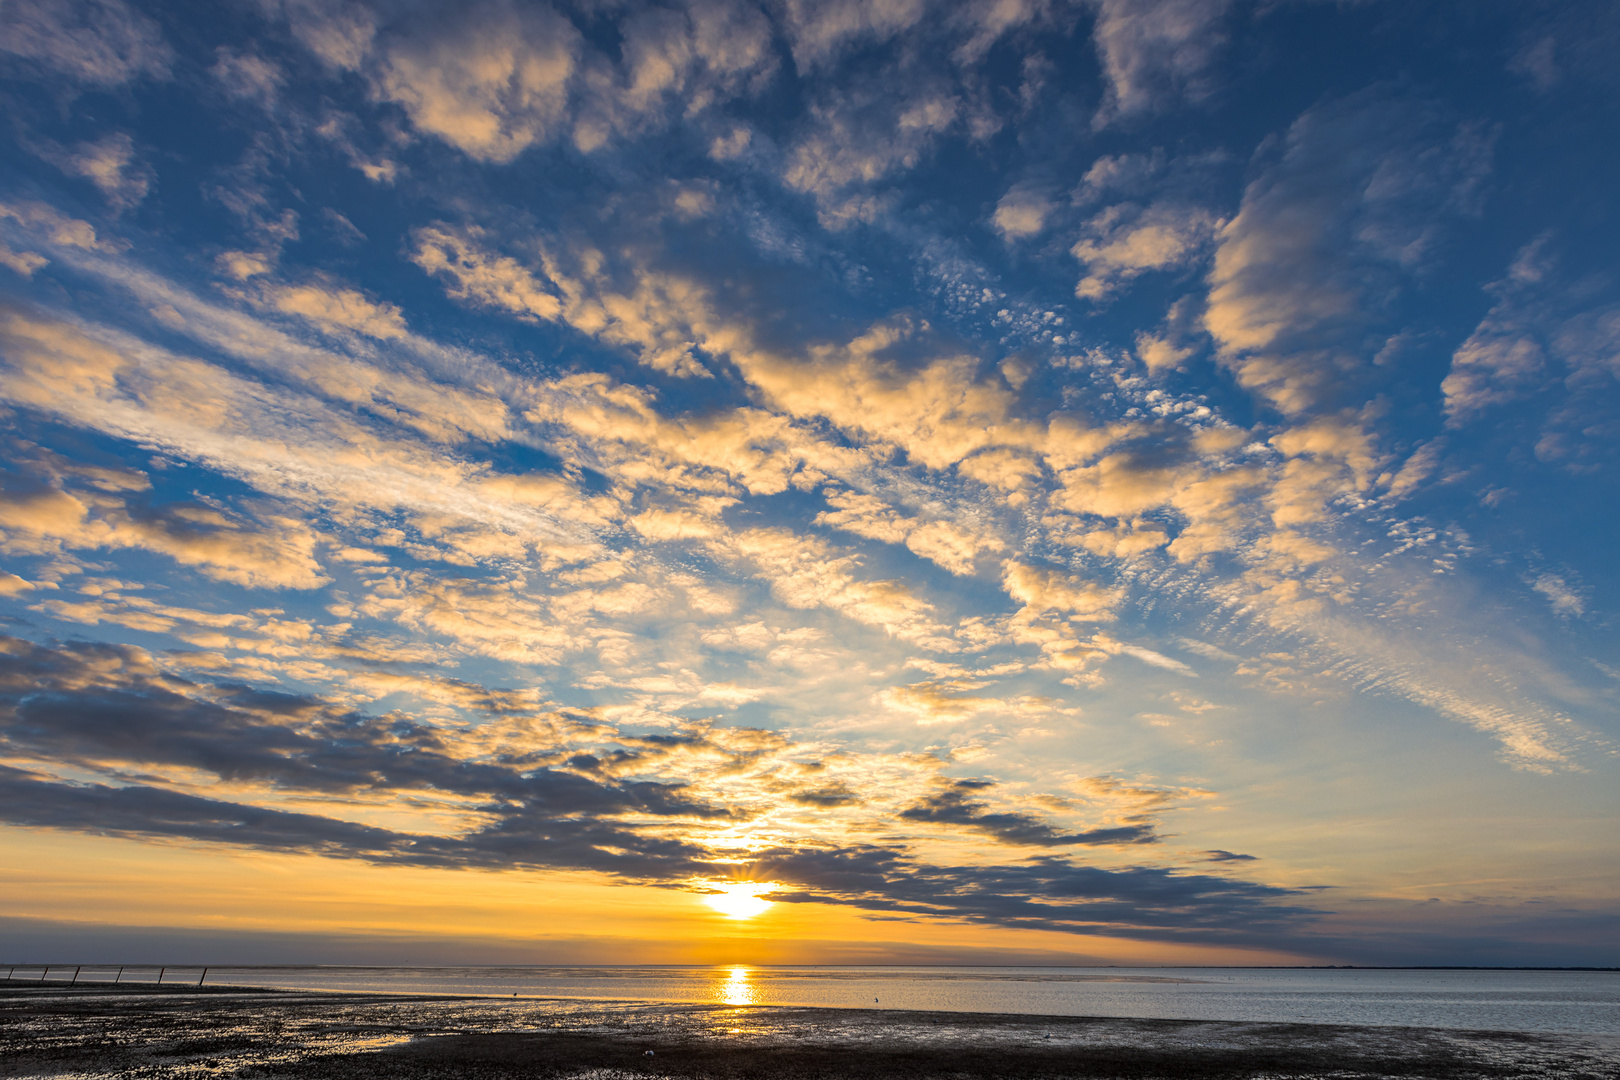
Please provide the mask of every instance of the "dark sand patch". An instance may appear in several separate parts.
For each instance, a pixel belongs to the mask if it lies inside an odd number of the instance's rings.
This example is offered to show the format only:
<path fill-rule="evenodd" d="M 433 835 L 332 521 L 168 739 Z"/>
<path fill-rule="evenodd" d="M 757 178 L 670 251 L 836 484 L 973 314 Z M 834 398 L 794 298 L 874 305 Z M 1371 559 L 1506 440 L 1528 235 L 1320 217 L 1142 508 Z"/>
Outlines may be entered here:
<path fill-rule="evenodd" d="M 1620 1044 L 1604 1037 L 1323 1025 L 1143 1020 L 769 1007 L 694 1006 L 549 1000 L 304 993 L 226 988 L 119 986 L 81 983 L 77 986 L 0 984 L 0 1078 L 128 1077 L 155 1080 L 231 1077 L 260 1080 L 844 1080 L 1061 1080 L 1065 1078 L 1375 1078 L 1612 1080 L 1620 1076 Z"/>

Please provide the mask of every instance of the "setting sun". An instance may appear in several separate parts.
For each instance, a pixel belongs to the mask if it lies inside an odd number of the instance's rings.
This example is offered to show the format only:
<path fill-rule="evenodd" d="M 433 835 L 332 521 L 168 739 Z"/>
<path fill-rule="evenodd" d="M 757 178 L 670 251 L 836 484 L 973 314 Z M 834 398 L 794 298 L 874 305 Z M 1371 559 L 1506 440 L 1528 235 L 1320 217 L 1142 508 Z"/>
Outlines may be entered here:
<path fill-rule="evenodd" d="M 748 882 L 712 886 L 716 891 L 704 898 L 708 904 L 729 918 L 742 919 L 753 917 L 765 911 L 771 906 L 771 902 L 762 898 L 759 893 L 769 891 L 770 886 Z"/>

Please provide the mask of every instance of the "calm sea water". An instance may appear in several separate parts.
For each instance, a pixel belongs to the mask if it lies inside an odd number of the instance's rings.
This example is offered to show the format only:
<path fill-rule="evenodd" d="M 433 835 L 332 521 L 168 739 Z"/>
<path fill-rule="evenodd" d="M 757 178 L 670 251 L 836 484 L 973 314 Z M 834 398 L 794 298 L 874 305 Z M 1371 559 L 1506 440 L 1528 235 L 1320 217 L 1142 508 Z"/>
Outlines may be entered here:
<path fill-rule="evenodd" d="M 508 967 L 416 968 L 322 966 L 211 968 L 207 983 L 309 990 L 452 994 L 606 1001 L 810 1006 L 1046 1015 L 1418 1026 L 1462 1029 L 1620 1034 L 1620 972 L 1253 969 L 1153 969 L 929 967 Z M 197 968 L 171 968 L 164 976 L 166 982 L 196 981 Z M 154 982 L 158 969 L 126 968 L 125 981 Z M 85 968 L 81 979 L 111 978 L 113 969 Z M 39 969 L 18 970 L 16 978 L 38 977 Z"/>

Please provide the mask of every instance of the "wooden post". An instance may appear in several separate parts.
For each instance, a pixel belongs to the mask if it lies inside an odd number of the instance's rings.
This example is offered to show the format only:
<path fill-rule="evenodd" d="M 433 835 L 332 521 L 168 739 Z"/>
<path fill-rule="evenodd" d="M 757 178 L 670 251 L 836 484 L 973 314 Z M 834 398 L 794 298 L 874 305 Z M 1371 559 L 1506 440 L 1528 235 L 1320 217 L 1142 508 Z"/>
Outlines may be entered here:
<path fill-rule="evenodd" d="M 115 986 L 120 982 L 122 973 L 125 967 L 120 966 L 118 970 L 117 974 L 115 978 Z"/>
<path fill-rule="evenodd" d="M 42 973 L 42 975 L 39 981 L 41 982 L 45 981 L 47 975 L 50 969 L 50 965 L 47 965 Z"/>
<path fill-rule="evenodd" d="M 202 986 L 208 970 L 209 969 L 205 966 L 197 984 L 200 988 Z"/>
<path fill-rule="evenodd" d="M 69 986 L 76 985 L 76 981 L 82 969 L 82 965 L 76 967 L 74 976 L 73 976 Z"/>
<path fill-rule="evenodd" d="M 166 967 L 160 967 L 160 974 L 158 979 L 156 984 L 161 985 L 164 973 L 166 971 Z"/>

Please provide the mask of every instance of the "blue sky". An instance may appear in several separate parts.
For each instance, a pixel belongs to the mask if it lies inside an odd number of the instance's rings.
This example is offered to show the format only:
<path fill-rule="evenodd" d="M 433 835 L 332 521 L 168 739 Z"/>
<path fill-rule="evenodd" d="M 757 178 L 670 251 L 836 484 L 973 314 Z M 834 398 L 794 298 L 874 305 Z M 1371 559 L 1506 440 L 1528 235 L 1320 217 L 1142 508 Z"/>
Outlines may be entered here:
<path fill-rule="evenodd" d="M 352 912 L 211 899 L 206 925 L 234 941 L 391 935 L 403 960 L 456 933 L 540 957 L 658 958 L 670 932 L 601 914 L 631 896 L 720 959 L 1052 956 L 1086 962 L 1620 963 L 1613 826 L 1620 671 L 1612 558 L 1620 366 L 1614 13 L 1608 4 L 1239 3 L 1226 0 L 459 5 L 6 0 L 0 42 L 7 145 L 0 163 L 0 405 L 6 410 L 0 836 L 20 868 L 42 844 L 76 852 L 74 882 L 16 868 L 2 918 L 12 941 L 103 926 L 178 933 L 203 917 L 185 906 L 121 907 L 132 882 L 209 864 L 306 884 L 354 877 Z M 363 901 L 426 880 L 465 882 L 472 923 Z M 774 902 L 743 928 L 690 913 L 738 881 Z M 496 893 L 553 907 L 545 919 L 490 914 Z"/>

